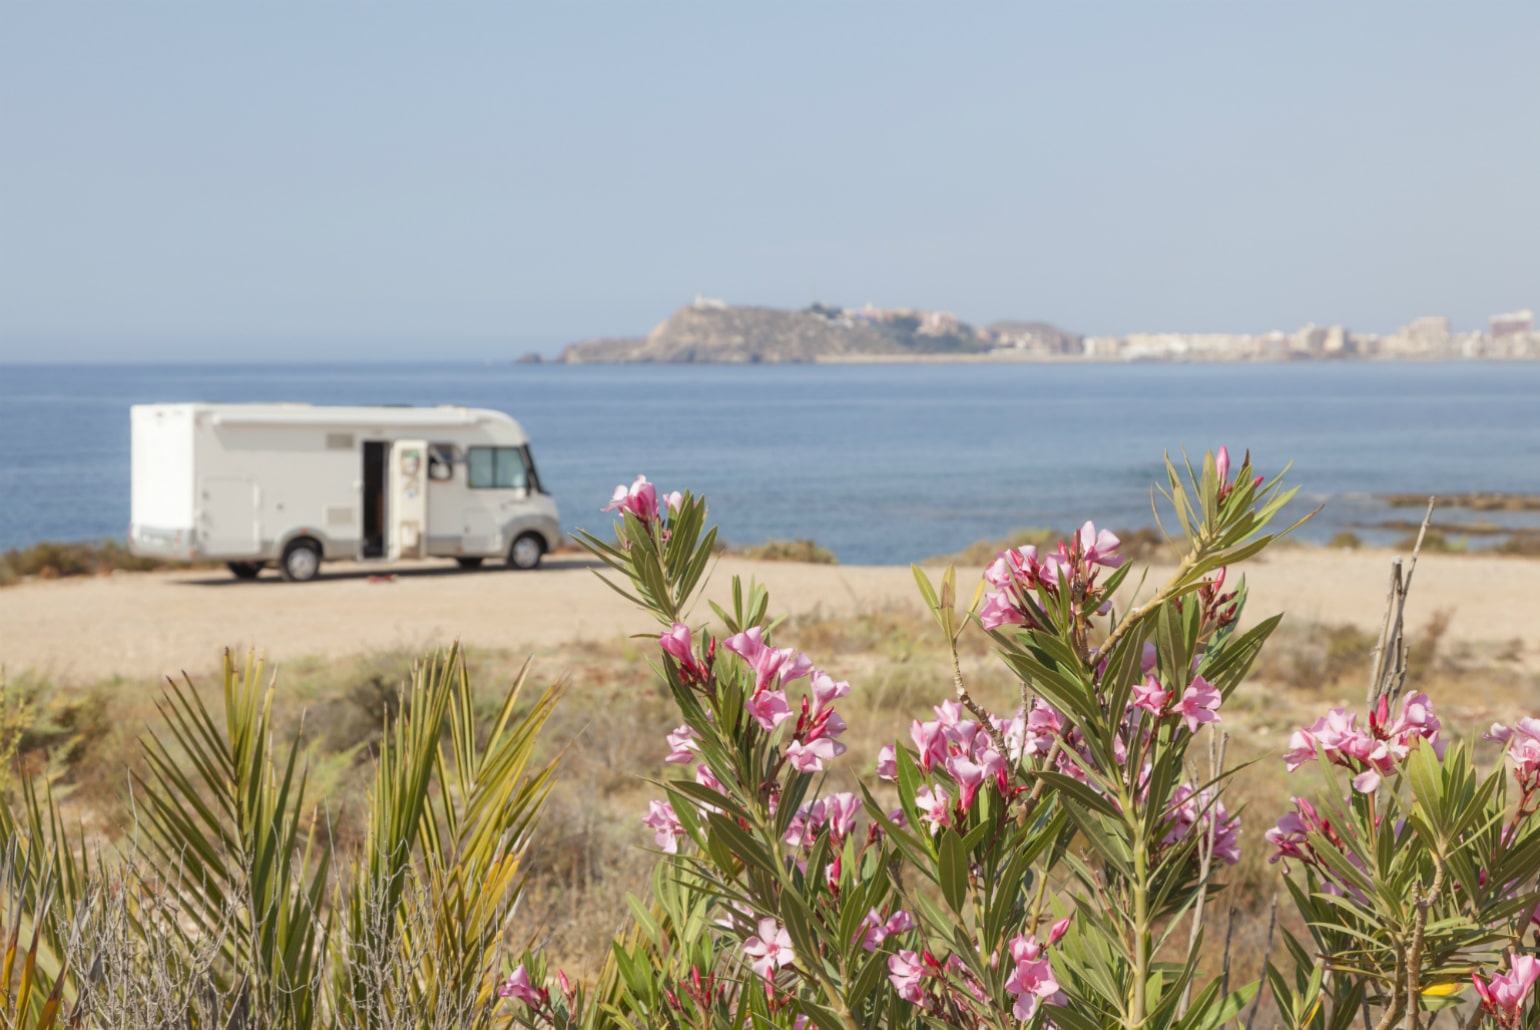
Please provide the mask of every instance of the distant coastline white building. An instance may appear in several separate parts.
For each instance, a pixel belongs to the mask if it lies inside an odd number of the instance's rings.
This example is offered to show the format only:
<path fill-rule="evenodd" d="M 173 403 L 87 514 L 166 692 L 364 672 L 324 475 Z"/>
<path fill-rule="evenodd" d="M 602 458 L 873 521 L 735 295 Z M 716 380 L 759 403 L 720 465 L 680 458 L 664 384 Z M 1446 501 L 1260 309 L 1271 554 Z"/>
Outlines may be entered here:
<path fill-rule="evenodd" d="M 1534 326 L 1534 313 L 1528 309 L 1493 315 L 1490 319 L 1490 334 L 1495 338 L 1532 333 Z"/>

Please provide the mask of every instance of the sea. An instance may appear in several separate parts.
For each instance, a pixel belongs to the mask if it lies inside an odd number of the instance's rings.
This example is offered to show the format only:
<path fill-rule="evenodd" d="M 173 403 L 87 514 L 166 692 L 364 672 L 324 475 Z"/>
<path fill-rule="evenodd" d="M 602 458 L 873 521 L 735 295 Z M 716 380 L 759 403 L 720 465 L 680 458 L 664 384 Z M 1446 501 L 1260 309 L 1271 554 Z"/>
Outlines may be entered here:
<path fill-rule="evenodd" d="M 689 489 L 705 495 L 723 539 L 741 545 L 772 538 L 816 540 L 846 564 L 907 564 L 1029 527 L 1072 528 L 1089 519 L 1112 529 L 1154 525 L 1151 486 L 1164 480 L 1163 453 L 1177 458 L 1226 444 L 1237 460 L 1249 448 L 1258 469 L 1270 475 L 1291 464 L 1287 479 L 1301 488 L 1291 514 L 1322 509 L 1298 534 L 1318 542 L 1346 529 L 1375 544 L 1405 536 L 1385 520 L 1420 520 L 1421 510 L 1387 507 L 1384 494 L 1540 493 L 1540 363 L 999 364 L 579 366 L 445 363 L 418 364 L 0 365 L 0 550 L 51 540 L 122 538 L 129 524 L 129 405 L 153 402 L 308 402 L 316 404 L 454 404 L 501 409 L 517 417 L 529 435 L 542 479 L 560 506 L 564 528 L 605 532 L 611 517 L 600 512 L 615 486 L 644 474 L 664 490 Z M 1444 518 L 1529 527 L 1540 522 L 1538 514 L 1449 512 Z"/>

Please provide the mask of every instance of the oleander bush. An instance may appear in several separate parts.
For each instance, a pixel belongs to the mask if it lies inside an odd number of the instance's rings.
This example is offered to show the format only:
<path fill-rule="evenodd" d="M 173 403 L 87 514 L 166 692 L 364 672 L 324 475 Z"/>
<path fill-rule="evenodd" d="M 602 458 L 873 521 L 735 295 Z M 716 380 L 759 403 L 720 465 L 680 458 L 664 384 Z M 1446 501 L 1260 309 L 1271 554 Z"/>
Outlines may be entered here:
<path fill-rule="evenodd" d="M 660 624 L 656 670 L 681 712 L 663 761 L 681 772 L 661 778 L 646 816 L 660 859 L 650 899 L 633 901 L 633 929 L 616 942 L 607 978 L 585 990 L 529 953 L 501 988 L 524 1026 L 1215 1028 L 1254 1021 L 1262 982 L 1231 983 L 1227 949 L 1216 967 L 1204 941 L 1242 851 L 1241 816 L 1225 803 L 1235 769 L 1226 763 L 1225 708 L 1280 619 L 1245 622 L 1245 585 L 1232 568 L 1274 542 L 1273 521 L 1293 493 L 1219 450 L 1196 468 L 1167 464 L 1166 498 L 1188 548 L 1169 581 L 1135 590 L 1132 608 L 1113 605 L 1130 572 L 1116 536 L 1088 524 L 1052 551 L 1029 544 L 998 556 L 968 604 L 960 605 L 952 570 L 936 585 L 916 568 L 917 585 L 954 653 L 954 682 L 934 714 L 874 755 L 876 782 L 830 791 L 832 767 L 845 758 L 847 683 L 783 640 L 764 588 L 735 579 L 713 622 L 689 621 L 714 543 L 701 498 L 659 494 L 644 478 L 617 492 L 615 540 L 585 539 L 618 577 L 610 583 Z M 1298 1028 L 1417 1027 L 1446 1014 L 1470 1026 L 1533 1026 L 1532 988 L 1540 967 L 1526 943 L 1540 894 L 1540 720 L 1488 732 L 1508 745 L 1512 768 L 1477 771 L 1469 743 L 1449 741 L 1425 694 L 1403 694 L 1406 656 L 1398 635 L 1365 717 L 1337 708 L 1294 735 L 1283 765 L 1323 769 L 1325 790 L 1295 799 L 1263 844 L 1288 870 L 1288 897 L 1304 920 L 1304 937 L 1286 932 L 1263 977 L 1280 1022 Z M 981 629 L 1021 687 L 1015 711 L 991 713 L 975 702 L 956 656 L 971 623 Z"/>
<path fill-rule="evenodd" d="M 1540 719 L 1490 727 L 1485 744 L 1453 738 L 1408 674 L 1432 658 L 1387 635 L 1363 712 L 1334 708 L 1293 734 L 1284 755 L 1263 759 L 1294 795 L 1282 811 L 1241 811 L 1227 732 L 1237 722 L 1238 692 L 1280 620 L 1249 617 L 1240 565 L 1294 527 L 1273 528 L 1292 491 L 1220 450 L 1196 466 L 1167 463 L 1164 493 L 1183 553 L 1167 581 L 1136 580 L 1120 538 L 1089 523 L 1057 545 L 1020 544 L 996 556 L 969 599 L 950 568 L 936 582 L 916 568 L 916 585 L 952 660 L 950 683 L 936 684 L 914 663 L 903 621 L 872 611 L 851 630 L 887 663 L 858 705 L 838 663 L 855 654 L 814 618 L 777 619 L 764 586 L 735 578 L 719 602 L 702 596 L 717 544 L 701 497 L 660 494 L 644 479 L 617 491 L 615 538 L 583 537 L 611 585 L 656 624 L 636 639 L 677 728 L 651 741 L 600 704 L 575 752 L 615 770 L 583 781 L 606 791 L 639 749 L 657 748 L 658 775 L 642 818 L 655 846 L 646 894 L 592 918 L 617 928 L 605 962 L 576 976 L 552 966 L 521 906 L 541 807 L 560 804 L 570 847 L 538 851 L 542 874 L 616 853 L 607 828 L 578 816 L 594 803 L 533 760 L 559 691 L 523 700 L 523 674 L 493 707 L 478 702 L 459 649 L 416 667 L 409 689 L 390 698 L 387 669 L 353 702 L 381 721 L 362 828 L 337 836 L 314 790 L 303 736 L 280 743 L 260 669 L 227 659 L 219 699 L 173 682 L 160 700 L 164 729 L 145 738 L 129 796 L 130 825 L 111 848 L 71 829 L 46 776 L 20 776 L 15 805 L 0 806 L 0 1027 L 739 1028 L 1252 1028 L 1259 1014 L 1287 1028 L 1531 1027 L 1540 1019 L 1534 927 L 1540 895 Z M 1233 894 L 1270 861 L 1284 870 L 1284 914 L 1266 930 L 1238 925 Z M 928 693 L 937 703 L 903 738 L 851 754 L 867 733 L 846 723 Z M 1231 976 L 1234 938 L 1267 950 L 1260 978 Z M 1317 673 L 1369 641 L 1324 642 Z M 353 722 L 331 721 L 320 734 L 368 746 Z M 980 688 L 985 654 L 1013 686 Z"/>

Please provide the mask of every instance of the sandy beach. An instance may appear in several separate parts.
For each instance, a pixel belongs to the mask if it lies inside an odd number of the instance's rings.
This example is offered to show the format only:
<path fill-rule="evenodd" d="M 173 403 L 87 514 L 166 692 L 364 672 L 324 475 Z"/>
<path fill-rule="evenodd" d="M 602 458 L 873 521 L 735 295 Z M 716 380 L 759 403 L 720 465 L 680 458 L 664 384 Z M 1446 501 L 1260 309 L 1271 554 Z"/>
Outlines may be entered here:
<path fill-rule="evenodd" d="M 31 669 L 63 683 L 203 670 L 213 667 L 223 646 L 256 647 L 275 660 L 334 657 L 393 648 L 426 649 L 458 638 L 472 646 L 535 651 L 576 640 L 610 640 L 650 630 L 649 620 L 597 579 L 587 557 L 561 554 L 532 574 L 492 568 L 468 573 L 434 561 L 388 569 L 329 564 L 321 581 L 287 585 L 269 572 L 256 582 L 237 582 L 222 570 L 116 575 L 29 583 L 0 591 L 0 664 L 13 673 Z M 1446 640 L 1505 646 L 1514 641 L 1525 666 L 1540 667 L 1540 561 L 1424 554 L 1417 568 L 1408 619 L 1415 628 L 1441 609 L 1452 614 Z M 1247 567 L 1253 616 L 1284 610 L 1295 623 L 1346 623 L 1377 632 L 1387 589 L 1390 551 L 1280 550 Z M 833 615 L 891 604 L 920 606 L 908 568 L 805 565 L 723 558 L 713 573 L 708 596 L 725 598 L 731 576 L 756 577 L 771 588 L 774 610 L 791 614 L 818 610 Z M 959 578 L 971 588 L 977 570 L 960 570 Z M 703 603 L 696 616 L 710 615 Z"/>

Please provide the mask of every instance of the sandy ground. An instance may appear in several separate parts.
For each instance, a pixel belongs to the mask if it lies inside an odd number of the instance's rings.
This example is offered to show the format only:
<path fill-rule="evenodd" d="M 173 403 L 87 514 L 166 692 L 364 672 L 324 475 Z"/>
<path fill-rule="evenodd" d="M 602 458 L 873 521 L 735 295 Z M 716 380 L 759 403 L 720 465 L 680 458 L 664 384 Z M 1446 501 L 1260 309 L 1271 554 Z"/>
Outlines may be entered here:
<path fill-rule="evenodd" d="M 458 638 L 472 646 L 535 650 L 575 640 L 609 640 L 649 630 L 651 622 L 598 580 L 586 557 L 560 555 L 538 572 L 522 573 L 493 568 L 465 573 L 446 563 L 419 563 L 386 570 L 355 565 L 328 565 L 321 581 L 286 585 L 269 572 L 256 582 L 238 582 L 222 571 L 118 575 L 30 583 L 0 591 L 0 664 L 13 673 L 30 668 L 64 683 L 210 669 L 223 648 L 256 646 L 273 660 L 352 654 L 391 648 L 425 649 Z M 1540 560 L 1425 555 L 1417 566 L 1408 619 L 1415 628 L 1440 608 L 1453 612 L 1448 639 L 1483 644 L 1518 642 L 1526 665 L 1540 668 Z M 1277 551 L 1246 567 L 1252 590 L 1251 615 L 1281 611 L 1299 622 L 1351 623 L 1378 632 L 1388 580 L 1390 552 L 1297 549 Z M 831 615 L 877 605 L 920 603 L 907 568 L 819 566 L 723 559 L 713 574 L 708 595 L 724 599 L 731 574 L 756 577 L 771 587 L 773 610 L 797 614 L 818 608 Z M 959 572 L 970 594 L 976 571 Z M 391 579 L 370 578 L 379 572 L 395 572 Z"/>

